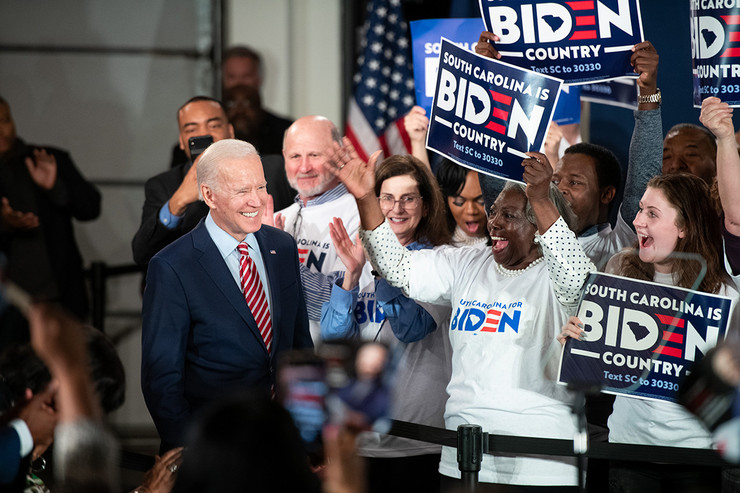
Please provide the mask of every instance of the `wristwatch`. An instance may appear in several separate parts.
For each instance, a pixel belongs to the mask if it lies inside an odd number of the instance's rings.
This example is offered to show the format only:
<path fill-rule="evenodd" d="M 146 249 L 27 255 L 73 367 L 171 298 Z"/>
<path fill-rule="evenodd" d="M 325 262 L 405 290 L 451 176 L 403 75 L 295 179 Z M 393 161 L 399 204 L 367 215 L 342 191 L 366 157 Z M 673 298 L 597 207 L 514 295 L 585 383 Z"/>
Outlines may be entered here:
<path fill-rule="evenodd" d="M 655 94 L 647 95 L 638 95 L 638 104 L 649 103 L 656 103 L 660 105 L 662 101 L 661 92 L 659 88 L 658 88 Z"/>

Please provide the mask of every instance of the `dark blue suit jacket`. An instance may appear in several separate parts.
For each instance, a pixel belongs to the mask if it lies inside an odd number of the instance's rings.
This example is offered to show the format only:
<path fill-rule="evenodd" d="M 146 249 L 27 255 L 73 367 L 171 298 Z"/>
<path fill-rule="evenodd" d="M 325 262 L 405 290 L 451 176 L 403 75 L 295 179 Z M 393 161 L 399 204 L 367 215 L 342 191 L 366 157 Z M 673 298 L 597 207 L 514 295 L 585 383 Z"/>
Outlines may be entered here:
<path fill-rule="evenodd" d="M 275 362 L 282 352 L 295 348 L 312 347 L 300 275 L 296 244 L 290 235 L 275 228 L 263 225 L 255 234 L 264 262 L 271 289 L 273 330 L 272 354 L 268 355 L 264 342 L 240 290 L 202 221 L 194 229 L 155 255 L 150 262 L 143 302 L 142 361 L 142 389 L 149 410 L 157 427 L 165 449 L 183 444 L 185 428 L 195 410 L 236 390 L 257 388 L 267 392 L 274 381 Z"/>
<path fill-rule="evenodd" d="M 0 484 L 7 484 L 14 480 L 17 476 L 21 462 L 20 449 L 20 439 L 15 429 L 11 426 L 3 426 L 0 430 Z"/>

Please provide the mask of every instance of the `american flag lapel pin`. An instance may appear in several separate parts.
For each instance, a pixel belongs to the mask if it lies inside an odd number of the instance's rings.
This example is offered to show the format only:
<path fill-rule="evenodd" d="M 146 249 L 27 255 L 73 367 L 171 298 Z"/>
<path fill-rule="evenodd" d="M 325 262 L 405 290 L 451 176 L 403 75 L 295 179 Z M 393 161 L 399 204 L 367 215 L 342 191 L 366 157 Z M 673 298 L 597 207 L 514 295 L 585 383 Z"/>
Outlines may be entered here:
<path fill-rule="evenodd" d="M 276 251 L 274 250 L 270 250 L 270 254 L 276 255 Z"/>

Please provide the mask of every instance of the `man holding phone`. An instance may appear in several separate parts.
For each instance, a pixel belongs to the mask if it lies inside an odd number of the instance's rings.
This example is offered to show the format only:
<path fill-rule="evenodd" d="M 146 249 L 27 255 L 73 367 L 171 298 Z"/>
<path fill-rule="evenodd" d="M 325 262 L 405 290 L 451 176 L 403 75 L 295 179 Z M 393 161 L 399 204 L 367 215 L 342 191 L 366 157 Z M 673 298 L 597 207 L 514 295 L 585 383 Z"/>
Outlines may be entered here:
<path fill-rule="evenodd" d="M 133 258 L 137 264 L 146 265 L 157 252 L 192 229 L 208 213 L 208 207 L 199 200 L 196 173 L 197 156 L 211 143 L 234 137 L 233 127 L 228 120 L 226 109 L 219 100 L 206 96 L 196 96 L 187 101 L 177 112 L 179 132 L 179 146 L 188 155 L 189 161 L 151 178 L 145 183 L 145 202 L 143 207 L 141 224 L 132 241 Z"/>

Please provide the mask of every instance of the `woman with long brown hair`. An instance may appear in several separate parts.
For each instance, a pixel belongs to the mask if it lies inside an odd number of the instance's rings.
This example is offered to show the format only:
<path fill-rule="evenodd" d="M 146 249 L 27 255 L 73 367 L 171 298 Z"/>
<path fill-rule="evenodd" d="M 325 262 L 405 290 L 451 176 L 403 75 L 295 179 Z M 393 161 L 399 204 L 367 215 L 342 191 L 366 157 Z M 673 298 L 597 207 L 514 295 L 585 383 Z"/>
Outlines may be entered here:
<path fill-rule="evenodd" d="M 392 418 L 437 427 L 444 426 L 443 414 L 447 396 L 445 390 L 451 371 L 451 346 L 445 330 L 450 318 L 450 307 L 417 302 L 407 297 L 397 288 L 378 278 L 368 286 L 359 286 L 360 275 L 366 262 L 362 244 L 352 242 L 338 218 L 330 226 L 332 241 L 347 270 L 332 288 L 331 300 L 322 308 L 321 331 L 323 339 L 350 338 L 383 342 L 399 352 L 392 398 Z M 375 170 L 375 192 L 380 207 L 398 241 L 408 250 L 427 250 L 448 244 L 450 235 L 446 222 L 444 202 L 436 181 L 428 167 L 411 155 L 394 155 L 383 161 Z M 385 435 L 375 436 L 361 434 L 358 441 L 358 453 L 367 459 L 369 493 L 377 492 L 440 491 L 438 469 L 441 452 L 441 446 Z M 429 337 L 406 344 L 401 344 L 407 334 L 416 331 L 432 332 Z"/>
<path fill-rule="evenodd" d="M 720 224 L 711 200 L 709 186 L 699 177 L 684 173 L 652 177 L 640 202 L 638 212 L 633 222 L 639 239 L 633 249 L 626 249 L 612 257 L 607 265 L 607 273 L 726 296 L 732 299 L 732 316 L 737 311 L 739 295 L 725 269 Z M 665 401 L 654 401 L 619 395 L 615 400 L 613 412 L 608 421 L 610 442 L 697 448 L 711 448 L 712 436 L 688 411 L 678 404 Z M 629 464 L 612 464 L 610 475 L 611 491 L 714 491 L 719 482 L 718 470 L 688 466 L 677 467 L 658 464 Z M 568 337 L 579 338 L 585 332 L 579 319 L 571 316 L 559 337 L 562 343 Z M 706 273 L 696 286 L 703 268 L 699 256 L 706 261 Z"/>

